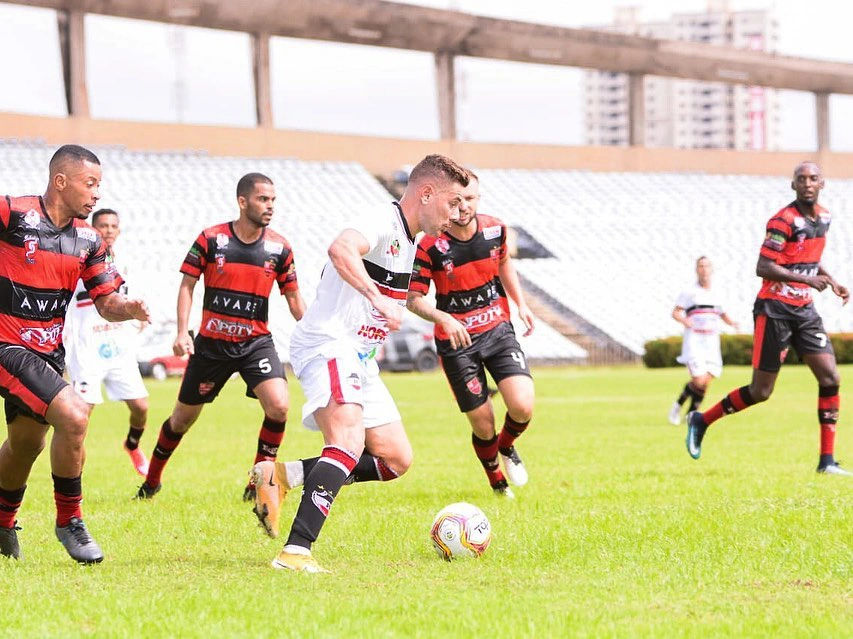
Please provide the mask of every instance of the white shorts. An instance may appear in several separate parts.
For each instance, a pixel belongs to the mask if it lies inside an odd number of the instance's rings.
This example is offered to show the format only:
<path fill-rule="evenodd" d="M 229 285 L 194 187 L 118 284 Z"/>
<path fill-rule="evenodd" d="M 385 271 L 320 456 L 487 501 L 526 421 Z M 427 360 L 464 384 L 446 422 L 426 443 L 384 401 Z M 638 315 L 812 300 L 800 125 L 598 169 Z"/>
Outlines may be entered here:
<path fill-rule="evenodd" d="M 123 401 L 149 397 L 136 361 L 131 361 L 125 366 L 99 370 L 94 367 L 83 371 L 69 361 L 69 374 L 71 378 L 73 387 L 77 392 L 88 404 L 95 405 L 103 403 L 101 388 L 102 382 L 106 388 L 108 399 L 112 401 Z"/>
<path fill-rule="evenodd" d="M 331 359 L 321 356 L 310 358 L 297 369 L 298 364 L 293 362 L 294 372 L 299 380 L 306 398 L 303 408 L 302 424 L 312 430 L 320 430 L 313 415 L 316 410 L 326 407 L 332 398 L 338 403 L 350 403 L 362 405 L 363 411 L 363 426 L 368 429 L 400 421 L 401 416 L 392 397 L 379 376 L 378 364 L 372 359 L 362 361 L 354 350 Z"/>
<path fill-rule="evenodd" d="M 720 347 L 720 340 L 718 335 L 692 335 L 690 339 L 684 341 L 681 355 L 675 360 L 686 366 L 692 378 L 708 374 L 716 378 L 720 377 L 723 365 Z"/>

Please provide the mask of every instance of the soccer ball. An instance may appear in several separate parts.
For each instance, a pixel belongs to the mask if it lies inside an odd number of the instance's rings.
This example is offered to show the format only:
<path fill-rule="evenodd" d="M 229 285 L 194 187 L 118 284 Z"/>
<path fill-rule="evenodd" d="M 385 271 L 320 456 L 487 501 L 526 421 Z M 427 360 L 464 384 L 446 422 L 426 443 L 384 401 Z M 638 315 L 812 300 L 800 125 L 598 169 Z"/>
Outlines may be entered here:
<path fill-rule="evenodd" d="M 459 502 L 450 505 L 441 510 L 436 516 L 431 527 L 430 536 L 434 548 L 439 555 L 446 560 L 468 557 L 479 557 L 485 552 L 491 541 L 492 535 L 490 523 L 485 514 L 477 507 L 467 503 Z"/>

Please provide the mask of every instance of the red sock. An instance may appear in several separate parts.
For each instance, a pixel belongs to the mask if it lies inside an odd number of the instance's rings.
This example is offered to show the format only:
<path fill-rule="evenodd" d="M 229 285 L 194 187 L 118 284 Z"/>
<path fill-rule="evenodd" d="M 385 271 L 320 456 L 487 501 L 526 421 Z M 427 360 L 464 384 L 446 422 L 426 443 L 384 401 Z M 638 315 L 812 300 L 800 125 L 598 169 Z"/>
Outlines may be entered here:
<path fill-rule="evenodd" d="M 517 422 L 511 418 L 508 411 L 505 416 L 505 421 L 498 439 L 498 448 L 503 452 L 513 447 L 515 441 L 527 428 L 529 424 L 529 420 L 523 423 Z"/>
<path fill-rule="evenodd" d="M 7 491 L 0 488 L 0 527 L 5 528 L 12 528 L 15 524 L 17 513 L 21 505 L 26 487 L 25 485 L 22 489 Z"/>
<path fill-rule="evenodd" d="M 835 386 L 823 387 L 819 387 L 818 412 L 818 417 L 820 426 L 821 456 L 827 455 L 834 457 L 834 443 L 837 423 L 839 415 L 840 404 L 839 387 Z"/>
<path fill-rule="evenodd" d="M 57 510 L 56 527 L 63 527 L 68 526 L 72 518 L 82 519 L 81 505 L 82 501 L 82 488 L 81 475 L 74 478 L 63 478 L 52 474 L 54 486 L 54 496 Z"/>
<path fill-rule="evenodd" d="M 505 479 L 498 462 L 498 437 L 494 436 L 489 440 L 485 440 L 481 439 L 472 433 L 472 443 L 476 454 L 482 465 L 490 483 L 493 487 L 498 482 Z"/>
<path fill-rule="evenodd" d="M 267 417 L 265 417 L 258 436 L 258 445 L 254 463 L 265 461 L 275 461 L 280 446 L 285 434 L 286 422 L 277 422 Z"/>
<path fill-rule="evenodd" d="M 172 454 L 179 444 L 184 434 L 182 433 L 175 433 L 170 426 L 170 421 L 168 418 L 163 424 L 159 433 L 158 440 L 150 460 L 149 471 L 147 476 L 145 482 L 149 487 L 154 488 L 158 487 L 161 483 L 161 476 L 164 468 Z"/>
<path fill-rule="evenodd" d="M 722 400 L 703 413 L 702 416 L 707 427 L 725 415 L 732 414 L 743 410 L 756 403 L 752 397 L 748 386 L 744 386 L 732 391 Z"/>

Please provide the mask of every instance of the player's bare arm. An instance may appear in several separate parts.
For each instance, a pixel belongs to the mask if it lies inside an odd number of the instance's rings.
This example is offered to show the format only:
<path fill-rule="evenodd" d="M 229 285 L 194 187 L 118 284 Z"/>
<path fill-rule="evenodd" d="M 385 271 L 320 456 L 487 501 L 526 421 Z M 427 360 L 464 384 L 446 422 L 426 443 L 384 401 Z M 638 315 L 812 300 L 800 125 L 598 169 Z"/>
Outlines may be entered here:
<path fill-rule="evenodd" d="M 345 229 L 333 242 L 330 246 L 328 254 L 333 266 L 344 281 L 355 289 L 368 300 L 379 313 L 386 319 L 388 328 L 393 331 L 399 330 L 403 316 L 401 307 L 390 299 L 382 295 L 368 274 L 362 262 L 362 256 L 369 252 L 370 248 L 369 243 L 363 235 L 354 229 Z"/>
<path fill-rule="evenodd" d="M 193 297 L 193 292 L 198 279 L 190 275 L 184 274 L 179 288 L 177 302 L 177 334 L 175 342 L 173 344 L 173 351 L 176 356 L 181 356 L 194 353 L 194 347 L 192 338 L 189 332 L 188 326 Z"/>
<path fill-rule="evenodd" d="M 720 317 L 723 322 L 735 329 L 735 331 L 739 331 L 740 327 L 738 323 L 734 320 L 726 313 L 722 313 Z"/>
<path fill-rule="evenodd" d="M 296 321 L 300 320 L 304 314 L 306 309 L 306 305 L 300 293 L 297 289 L 296 291 L 288 291 L 284 293 L 285 298 L 291 314 Z"/>
<path fill-rule="evenodd" d="M 830 285 L 831 278 L 826 274 L 820 272 L 816 275 L 811 275 L 796 273 L 778 264 L 771 259 L 760 255 L 756 269 L 756 275 L 766 280 L 782 282 L 796 282 L 805 284 L 821 292 Z"/>
<path fill-rule="evenodd" d="M 464 325 L 451 315 L 437 309 L 426 301 L 422 293 L 410 290 L 407 295 L 407 309 L 424 319 L 440 326 L 447 335 L 453 350 L 471 345 L 471 338 Z"/>
<path fill-rule="evenodd" d="M 829 285 L 834 294 L 835 294 L 842 299 L 842 304 L 845 305 L 849 300 L 850 293 L 846 287 L 838 283 L 825 269 L 822 264 L 819 264 L 818 269 L 818 274 L 827 277 L 829 282 Z"/>
<path fill-rule="evenodd" d="M 682 324 L 687 328 L 692 328 L 692 322 L 688 316 L 687 316 L 684 308 L 677 306 L 672 310 L 672 318 L 676 321 Z"/>
<path fill-rule="evenodd" d="M 526 303 L 517 273 L 509 257 L 507 257 L 499 266 L 499 276 L 502 283 L 507 294 L 517 306 L 519 315 L 527 329 L 523 336 L 529 336 L 535 328 L 533 315 Z"/>
<path fill-rule="evenodd" d="M 93 302 L 100 315 L 105 319 L 112 322 L 117 322 L 129 320 L 150 321 L 150 316 L 147 306 L 143 300 L 137 299 L 128 299 L 119 293 L 115 292 L 98 298 Z"/>

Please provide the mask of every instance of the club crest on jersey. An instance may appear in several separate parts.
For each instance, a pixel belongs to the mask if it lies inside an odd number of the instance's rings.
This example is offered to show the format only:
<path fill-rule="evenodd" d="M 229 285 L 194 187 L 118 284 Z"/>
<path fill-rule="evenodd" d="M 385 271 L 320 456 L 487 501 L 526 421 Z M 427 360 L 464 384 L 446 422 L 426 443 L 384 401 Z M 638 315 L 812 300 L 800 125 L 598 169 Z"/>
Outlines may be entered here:
<path fill-rule="evenodd" d="M 498 260 L 499 256 L 500 250 L 498 247 L 494 247 L 490 249 L 490 259 L 494 261 Z"/>
<path fill-rule="evenodd" d="M 215 238 L 216 244 L 216 249 L 222 249 L 226 248 L 229 244 L 229 238 L 226 234 L 218 233 Z"/>
<path fill-rule="evenodd" d="M 87 249 L 81 249 L 79 253 L 79 261 L 81 268 L 84 266 L 86 261 L 89 256 L 89 250 Z"/>
<path fill-rule="evenodd" d="M 26 226 L 32 228 L 36 228 L 40 225 L 41 221 L 41 216 L 35 209 L 31 209 L 25 213 L 23 217 L 23 221 Z"/>
<path fill-rule="evenodd" d="M 466 386 L 469 391 L 474 395 L 480 395 L 482 389 L 479 378 L 475 377 L 466 382 Z"/>
<path fill-rule="evenodd" d="M 449 250 L 450 246 L 448 240 L 440 236 L 435 242 L 435 246 L 438 251 L 442 254 L 446 254 Z"/>
<path fill-rule="evenodd" d="M 390 244 L 386 254 L 390 254 L 393 258 L 399 256 L 400 252 L 400 243 L 398 239 L 394 239 Z"/>
<path fill-rule="evenodd" d="M 216 253 L 215 258 L 216 268 L 218 273 L 221 274 L 224 272 L 225 262 L 226 262 L 224 253 Z"/>
<path fill-rule="evenodd" d="M 501 235 L 501 226 L 490 226 L 492 227 L 487 227 L 483 229 L 483 235 L 486 240 L 495 239 Z"/>
<path fill-rule="evenodd" d="M 198 387 L 199 395 L 203 396 L 206 395 L 212 391 L 215 385 L 214 382 L 201 382 Z"/>
<path fill-rule="evenodd" d="M 269 257 L 264 263 L 264 272 L 266 277 L 270 277 L 277 264 L 277 261 L 275 257 Z"/>
<path fill-rule="evenodd" d="M 442 265 L 444 270 L 448 278 L 452 278 L 454 277 L 453 273 L 454 267 L 452 260 L 443 260 Z"/>
<path fill-rule="evenodd" d="M 39 244 L 38 236 L 28 235 L 24 238 L 25 260 L 27 264 L 35 264 L 35 257 Z"/>

